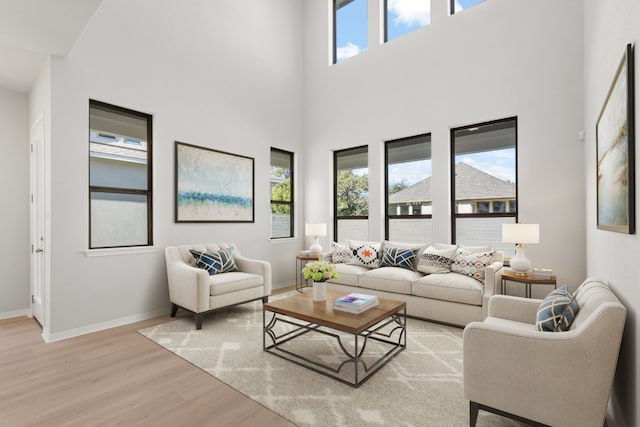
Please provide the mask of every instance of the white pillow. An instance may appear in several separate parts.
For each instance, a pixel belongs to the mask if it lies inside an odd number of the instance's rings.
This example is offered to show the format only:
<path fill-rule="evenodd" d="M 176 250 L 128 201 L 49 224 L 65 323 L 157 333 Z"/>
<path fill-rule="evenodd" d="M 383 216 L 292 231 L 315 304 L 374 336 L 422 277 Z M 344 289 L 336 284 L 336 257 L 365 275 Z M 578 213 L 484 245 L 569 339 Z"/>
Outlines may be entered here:
<path fill-rule="evenodd" d="M 484 252 L 471 252 L 463 250 L 458 250 L 452 263 L 451 271 L 463 274 L 473 278 L 483 283 L 485 278 L 485 268 L 490 265 L 495 254 L 495 250 Z"/>
<path fill-rule="evenodd" d="M 455 254 L 457 250 L 456 247 L 445 249 L 437 249 L 433 246 L 430 246 L 419 256 L 416 270 L 427 274 L 440 273 L 447 273 L 451 271 L 451 265 Z"/>
<path fill-rule="evenodd" d="M 371 268 L 377 268 L 380 263 L 382 250 L 381 249 L 381 242 L 366 242 L 348 241 L 349 247 L 351 254 L 351 258 L 348 264 L 359 265 Z"/>
<path fill-rule="evenodd" d="M 352 253 L 348 247 L 344 245 L 340 244 L 336 242 L 331 242 L 331 262 L 335 264 L 342 263 L 347 263 L 351 260 Z"/>

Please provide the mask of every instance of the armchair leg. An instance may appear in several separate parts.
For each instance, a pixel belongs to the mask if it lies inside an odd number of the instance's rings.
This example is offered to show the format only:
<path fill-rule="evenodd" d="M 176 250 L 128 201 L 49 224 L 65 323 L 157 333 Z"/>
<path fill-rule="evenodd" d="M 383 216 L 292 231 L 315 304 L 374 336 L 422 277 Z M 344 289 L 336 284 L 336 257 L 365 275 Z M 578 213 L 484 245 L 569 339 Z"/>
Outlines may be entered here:
<path fill-rule="evenodd" d="M 479 411 L 479 404 L 475 402 L 471 401 L 470 402 L 470 413 L 469 411 L 470 417 L 470 427 L 475 427 L 476 425 L 478 415 Z"/>
<path fill-rule="evenodd" d="M 175 317 L 177 313 L 178 307 L 176 304 L 172 303 L 171 304 L 171 312 L 170 317 Z"/>
<path fill-rule="evenodd" d="M 269 296 L 265 296 L 263 297 L 262 298 L 262 302 L 264 303 L 268 303 L 269 299 Z"/>
<path fill-rule="evenodd" d="M 198 330 L 202 329 L 203 317 L 203 313 L 196 313 L 195 316 L 196 330 Z"/>

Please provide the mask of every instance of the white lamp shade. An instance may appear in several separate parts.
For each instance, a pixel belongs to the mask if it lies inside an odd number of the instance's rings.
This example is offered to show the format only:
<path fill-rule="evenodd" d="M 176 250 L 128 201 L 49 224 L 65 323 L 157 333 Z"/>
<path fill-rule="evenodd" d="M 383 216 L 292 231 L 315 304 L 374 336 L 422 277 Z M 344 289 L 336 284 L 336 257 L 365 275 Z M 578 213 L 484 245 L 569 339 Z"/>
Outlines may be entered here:
<path fill-rule="evenodd" d="M 535 244 L 539 243 L 539 224 L 526 224 L 516 223 L 514 224 L 502 224 L 502 241 L 506 243 L 527 244 Z"/>
<path fill-rule="evenodd" d="M 326 236 L 327 233 L 326 228 L 327 228 L 325 223 L 308 223 L 306 224 L 305 225 L 305 235 L 310 236 Z"/>

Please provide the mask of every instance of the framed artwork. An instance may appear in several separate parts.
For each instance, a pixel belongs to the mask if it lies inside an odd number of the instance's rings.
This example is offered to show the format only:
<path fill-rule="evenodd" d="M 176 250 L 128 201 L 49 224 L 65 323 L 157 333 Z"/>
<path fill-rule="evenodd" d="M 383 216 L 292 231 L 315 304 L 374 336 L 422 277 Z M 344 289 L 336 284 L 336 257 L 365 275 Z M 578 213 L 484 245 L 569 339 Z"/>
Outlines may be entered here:
<path fill-rule="evenodd" d="M 634 83 L 634 50 L 632 44 L 628 44 L 624 55 L 619 65 L 596 124 L 597 178 L 597 228 L 612 231 L 630 234 L 635 234 L 635 134 Z"/>
<path fill-rule="evenodd" d="M 254 222 L 254 158 L 242 156 L 175 141 L 175 222 Z"/>

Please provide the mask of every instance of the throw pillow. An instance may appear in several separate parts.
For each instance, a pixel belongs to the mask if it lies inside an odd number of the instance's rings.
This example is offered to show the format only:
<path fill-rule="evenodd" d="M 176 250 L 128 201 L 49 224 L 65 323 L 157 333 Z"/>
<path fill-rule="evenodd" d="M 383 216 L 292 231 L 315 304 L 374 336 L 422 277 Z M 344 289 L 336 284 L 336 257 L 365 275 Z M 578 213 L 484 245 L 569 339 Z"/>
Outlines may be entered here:
<path fill-rule="evenodd" d="M 384 245 L 383 249 L 383 257 L 380 265 L 382 266 L 406 268 L 404 269 L 415 270 L 416 260 L 416 256 L 420 248 L 399 248 Z"/>
<path fill-rule="evenodd" d="M 238 271 L 238 270 L 233 257 L 233 247 L 228 247 L 230 248 L 212 252 L 202 252 L 194 250 L 190 250 L 190 252 L 194 258 L 197 267 L 206 270 L 211 275 L 227 272 Z"/>
<path fill-rule="evenodd" d="M 456 247 L 440 250 L 432 246 L 429 246 L 418 259 L 416 270 L 427 274 L 438 273 L 447 273 L 451 271 L 451 266 L 456 249 Z"/>
<path fill-rule="evenodd" d="M 379 265 L 381 256 L 380 251 L 382 244 L 378 243 L 356 242 L 350 241 L 349 246 L 351 253 L 351 258 L 349 262 L 350 264 L 361 265 L 372 268 L 377 268 Z"/>
<path fill-rule="evenodd" d="M 335 242 L 331 242 L 331 262 L 335 264 L 342 263 L 347 263 L 350 261 L 352 254 L 350 250 L 347 246 Z"/>
<path fill-rule="evenodd" d="M 491 262 L 494 256 L 495 251 L 473 253 L 459 249 L 455 255 L 454 259 L 451 266 L 451 271 L 463 274 L 473 278 L 481 282 L 484 282 L 485 276 L 485 269 Z"/>
<path fill-rule="evenodd" d="M 567 331 L 571 325 L 579 309 L 577 302 L 569 290 L 566 284 L 561 287 L 549 293 L 540 305 L 536 314 L 536 329 L 539 331 L 545 331 L 554 332 Z"/>

